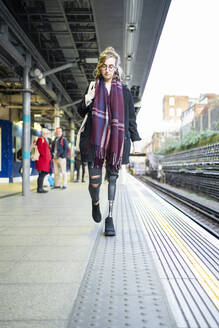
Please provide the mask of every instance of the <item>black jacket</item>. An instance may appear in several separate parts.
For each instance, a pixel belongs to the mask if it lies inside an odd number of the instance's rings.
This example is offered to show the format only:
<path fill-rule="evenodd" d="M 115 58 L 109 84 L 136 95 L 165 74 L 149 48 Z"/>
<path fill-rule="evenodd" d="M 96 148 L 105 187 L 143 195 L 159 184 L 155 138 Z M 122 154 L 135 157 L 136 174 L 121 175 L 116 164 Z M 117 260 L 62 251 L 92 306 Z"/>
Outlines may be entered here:
<path fill-rule="evenodd" d="M 124 146 L 122 164 L 127 164 L 129 161 L 130 148 L 131 144 L 130 139 L 133 141 L 137 141 L 141 140 L 137 130 L 136 117 L 134 105 L 131 93 L 127 86 L 123 84 L 124 111 L 124 123 L 125 127 Z M 85 126 L 84 130 L 81 134 L 80 141 L 80 149 L 81 153 L 82 161 L 89 162 L 94 162 L 94 153 L 92 152 L 86 153 L 87 145 L 89 141 L 91 133 L 92 119 L 92 110 L 93 102 L 86 108 L 85 101 L 85 97 L 84 97 L 78 108 L 78 112 L 82 118 L 88 113 L 88 117 Z"/>
<path fill-rule="evenodd" d="M 57 145 L 57 157 L 60 158 L 60 157 L 62 158 L 66 158 L 67 156 L 68 151 L 69 151 L 68 143 L 67 139 L 62 136 L 59 139 L 57 137 L 55 139 L 52 143 L 51 150 L 52 156 L 54 159 L 55 144 L 57 140 L 58 139 L 58 140 Z"/>

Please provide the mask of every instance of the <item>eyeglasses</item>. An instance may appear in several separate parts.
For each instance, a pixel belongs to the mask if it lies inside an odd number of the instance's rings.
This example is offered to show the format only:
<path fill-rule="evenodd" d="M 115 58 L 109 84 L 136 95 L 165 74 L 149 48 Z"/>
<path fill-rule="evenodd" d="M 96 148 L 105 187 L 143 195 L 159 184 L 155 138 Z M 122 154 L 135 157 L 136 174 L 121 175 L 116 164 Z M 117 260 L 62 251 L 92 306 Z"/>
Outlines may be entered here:
<path fill-rule="evenodd" d="M 109 71 L 111 71 L 115 69 L 116 67 L 113 65 L 112 64 L 108 66 L 104 64 L 101 66 L 102 69 L 107 70 L 108 67 Z"/>

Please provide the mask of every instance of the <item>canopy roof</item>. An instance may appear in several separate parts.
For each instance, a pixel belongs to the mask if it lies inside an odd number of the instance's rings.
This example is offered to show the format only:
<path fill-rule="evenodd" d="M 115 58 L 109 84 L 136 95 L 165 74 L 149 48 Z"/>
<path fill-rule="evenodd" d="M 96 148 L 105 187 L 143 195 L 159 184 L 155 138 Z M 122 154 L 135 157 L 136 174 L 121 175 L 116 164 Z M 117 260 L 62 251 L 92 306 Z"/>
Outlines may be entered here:
<path fill-rule="evenodd" d="M 31 97 L 32 111 L 43 113 L 44 119 L 52 122 L 53 118 L 50 114 L 53 104 L 58 102 L 64 109 L 63 121 L 71 117 L 77 122 L 76 105 L 81 99 L 88 84 L 93 78 L 93 74 L 100 52 L 108 46 L 113 46 L 120 55 L 124 74 L 124 80 L 131 89 L 136 106 L 138 107 L 149 75 L 153 60 L 171 0 L 79 0 L 22 0 L 18 1 L 8 0 L 0 0 L 0 93 L 2 97 L 10 95 L 14 106 L 22 106 L 22 99 L 21 95 L 23 68 L 25 64 L 25 57 L 27 53 L 31 55 L 31 62 L 32 70 L 37 68 L 44 73 L 68 63 L 72 65 L 64 70 L 57 72 L 46 77 L 46 85 L 41 85 L 37 79 L 32 79 L 32 86 L 36 99 L 35 104 Z M 45 111 L 36 109 L 45 106 Z"/>

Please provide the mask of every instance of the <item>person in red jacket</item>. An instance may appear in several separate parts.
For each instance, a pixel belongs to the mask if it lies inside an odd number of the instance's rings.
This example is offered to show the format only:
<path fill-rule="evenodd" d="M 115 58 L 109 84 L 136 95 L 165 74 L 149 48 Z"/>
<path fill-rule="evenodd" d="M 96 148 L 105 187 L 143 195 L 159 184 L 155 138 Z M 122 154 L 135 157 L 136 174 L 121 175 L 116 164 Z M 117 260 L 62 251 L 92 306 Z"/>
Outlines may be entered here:
<path fill-rule="evenodd" d="M 49 133 L 48 129 L 43 128 L 42 131 L 42 136 L 37 139 L 37 144 L 38 150 L 40 154 L 39 158 L 36 162 L 35 168 L 39 171 L 39 175 L 37 181 L 37 192 L 40 193 L 44 193 L 48 192 L 47 190 L 43 189 L 43 182 L 45 177 L 50 171 L 50 167 L 51 155 L 49 143 L 48 138 Z"/>

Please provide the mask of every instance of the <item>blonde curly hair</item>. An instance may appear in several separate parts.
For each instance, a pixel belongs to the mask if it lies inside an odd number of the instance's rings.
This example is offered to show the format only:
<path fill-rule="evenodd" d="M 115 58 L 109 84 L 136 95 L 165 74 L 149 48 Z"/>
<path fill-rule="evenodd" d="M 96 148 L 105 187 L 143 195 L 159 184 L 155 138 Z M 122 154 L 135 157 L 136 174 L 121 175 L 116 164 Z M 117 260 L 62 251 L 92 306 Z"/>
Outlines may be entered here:
<path fill-rule="evenodd" d="M 120 66 L 120 57 L 113 47 L 108 47 L 102 52 L 101 52 L 97 66 L 94 72 L 95 80 L 99 79 L 101 75 L 101 71 L 100 69 L 105 62 L 105 60 L 111 57 L 114 57 L 116 60 L 116 70 L 115 70 L 113 78 L 116 78 L 120 80 L 122 79 L 122 70 Z"/>

